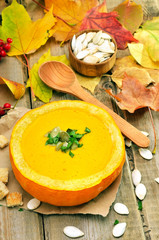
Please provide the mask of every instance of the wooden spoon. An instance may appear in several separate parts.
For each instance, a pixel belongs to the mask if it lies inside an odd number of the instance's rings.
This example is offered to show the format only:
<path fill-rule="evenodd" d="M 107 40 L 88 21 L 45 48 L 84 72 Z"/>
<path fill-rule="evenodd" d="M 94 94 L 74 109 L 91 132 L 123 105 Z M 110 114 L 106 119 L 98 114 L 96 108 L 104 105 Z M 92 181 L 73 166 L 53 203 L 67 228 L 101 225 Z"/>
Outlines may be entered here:
<path fill-rule="evenodd" d="M 146 147 L 150 144 L 150 140 L 137 129 L 113 111 L 107 107 L 94 97 L 82 88 L 79 83 L 74 72 L 73 73 L 72 69 L 63 63 L 56 61 L 50 61 L 50 62 L 43 63 L 39 69 L 39 75 L 43 82 L 50 87 L 56 90 L 64 92 L 69 93 L 87 102 L 91 103 L 100 107 L 106 110 L 113 118 L 123 134 L 130 139 L 136 144 L 141 147 Z"/>

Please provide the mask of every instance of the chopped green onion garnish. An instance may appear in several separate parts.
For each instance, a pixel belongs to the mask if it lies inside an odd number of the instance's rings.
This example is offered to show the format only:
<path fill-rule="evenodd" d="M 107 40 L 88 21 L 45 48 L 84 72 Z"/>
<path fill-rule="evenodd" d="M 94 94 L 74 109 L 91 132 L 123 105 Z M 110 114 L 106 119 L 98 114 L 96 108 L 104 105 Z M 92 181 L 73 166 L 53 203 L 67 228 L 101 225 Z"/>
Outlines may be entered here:
<path fill-rule="evenodd" d="M 48 132 L 45 136 L 49 137 L 48 138 L 46 142 L 45 141 L 45 145 L 56 145 L 56 150 L 58 151 L 60 150 L 63 152 L 67 152 L 69 149 L 69 155 L 72 157 L 74 157 L 74 154 L 70 151 L 72 150 L 76 150 L 74 149 L 79 148 L 83 146 L 83 144 L 79 142 L 82 137 L 86 134 L 91 132 L 91 130 L 90 129 L 86 127 L 85 129 L 85 133 L 83 134 L 77 133 L 77 130 L 68 128 L 66 132 L 62 131 L 61 131 L 59 127 L 57 127 L 52 130 L 53 131 Z M 57 129 L 59 134 L 55 135 L 55 129 L 57 133 Z M 57 147 L 57 145 L 58 145 L 60 146 Z M 56 137 L 53 137 L 54 136 Z"/>
<path fill-rule="evenodd" d="M 114 223 L 114 225 L 116 225 L 120 222 L 116 219 Z"/>
<path fill-rule="evenodd" d="M 71 151 L 70 152 L 69 150 L 69 154 L 73 159 L 74 155 Z"/>
<path fill-rule="evenodd" d="M 90 133 L 92 131 L 87 127 L 86 126 L 85 131 L 86 133 Z"/>
<path fill-rule="evenodd" d="M 142 211 L 142 201 L 140 200 L 138 200 L 138 210 Z"/>

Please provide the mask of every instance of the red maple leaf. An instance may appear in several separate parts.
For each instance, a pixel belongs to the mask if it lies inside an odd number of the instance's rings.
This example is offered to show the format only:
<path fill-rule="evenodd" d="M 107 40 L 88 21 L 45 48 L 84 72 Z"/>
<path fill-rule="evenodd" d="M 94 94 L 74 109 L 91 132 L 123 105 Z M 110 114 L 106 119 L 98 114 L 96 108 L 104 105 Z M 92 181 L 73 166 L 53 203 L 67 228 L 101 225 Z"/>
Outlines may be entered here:
<path fill-rule="evenodd" d="M 102 4 L 89 10 L 86 15 L 82 22 L 80 29 L 80 30 L 91 29 L 97 29 L 102 30 L 109 33 L 113 36 L 117 43 L 118 49 L 124 49 L 127 47 L 127 43 L 136 42 L 138 42 L 139 41 L 135 39 L 131 33 L 131 32 L 124 28 L 121 24 L 117 19 L 118 14 L 116 13 L 118 12 L 109 12 L 111 13 L 100 12 L 101 6 L 102 6 L 107 3 L 103 2 Z"/>

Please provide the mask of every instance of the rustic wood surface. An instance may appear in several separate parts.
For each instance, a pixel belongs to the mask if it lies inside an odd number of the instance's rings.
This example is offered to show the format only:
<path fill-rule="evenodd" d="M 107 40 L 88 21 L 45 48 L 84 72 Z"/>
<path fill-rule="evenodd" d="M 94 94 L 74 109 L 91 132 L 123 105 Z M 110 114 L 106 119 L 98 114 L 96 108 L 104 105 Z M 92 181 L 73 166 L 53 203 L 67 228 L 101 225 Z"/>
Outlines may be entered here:
<path fill-rule="evenodd" d="M 159 155 L 159 112 L 152 112 L 157 138 L 157 149 L 156 153 L 151 161 L 144 160 L 138 153 L 138 148 L 134 143 L 131 148 L 126 148 L 127 158 L 123 170 L 122 181 L 115 202 L 120 202 L 125 203 L 128 207 L 130 212 L 129 216 L 124 216 L 116 214 L 111 206 L 108 217 L 103 217 L 96 215 L 56 215 L 46 216 L 25 210 L 20 213 L 17 208 L 10 209 L 0 206 L 0 240 L 65 240 L 70 239 L 63 234 L 63 228 L 68 225 L 73 225 L 79 227 L 85 234 L 82 240 L 106 240 L 115 239 L 112 235 L 113 224 L 116 218 L 121 222 L 126 222 L 127 226 L 125 234 L 120 238 L 124 240 L 133 240 L 137 239 L 144 240 L 155 240 L 159 239 L 159 190 L 159 186 L 153 179 L 159 176 L 159 165 L 158 161 Z M 149 131 L 151 143 L 149 148 L 153 150 L 154 139 L 153 130 L 148 109 L 137 110 L 134 114 L 129 114 L 118 109 L 118 108 L 111 98 L 100 90 L 100 86 L 107 86 L 110 80 L 105 78 L 101 80 L 100 84 L 96 88 L 94 96 L 106 105 L 115 111 L 140 130 Z M 28 77 L 26 69 L 16 57 L 7 57 L 0 64 L 0 76 L 25 84 Z M 134 193 L 134 187 L 131 178 L 131 172 L 134 168 L 134 163 L 136 163 L 136 167 L 142 172 L 142 181 L 145 185 L 147 189 L 147 195 L 143 202 L 143 210 L 139 211 L 136 197 Z M 40 48 L 37 52 L 29 56 L 29 62 L 31 67 L 39 58 L 45 52 L 50 48 L 52 55 L 60 55 L 65 53 L 68 57 L 68 48 L 67 44 L 62 48 L 51 38 L 45 46 Z M 154 16 L 159 16 L 159 0 L 136 0 L 135 2 L 142 5 L 144 13 L 144 19 L 150 19 Z M 19 0 L 26 8 L 33 20 L 39 18 L 43 13 L 35 3 L 30 0 Z M 18 102 L 18 106 L 24 106 L 30 108 L 35 108 L 43 104 L 41 101 L 33 101 L 28 88 L 24 97 Z M 6 91 L 6 98 L 0 99 L 0 106 L 5 102 L 11 102 L 13 106 L 15 102 L 7 87 L 0 87 L 0 96 L 2 91 Z M 68 94 L 54 92 L 52 100 L 69 99 L 76 99 Z M 109 12 L 111 10 L 124 0 L 107 0 L 107 8 Z M 8 1 L 0 0 L 0 13 L 12 0 Z M 128 50 L 123 51 L 118 51 L 118 57 L 129 55 Z"/>

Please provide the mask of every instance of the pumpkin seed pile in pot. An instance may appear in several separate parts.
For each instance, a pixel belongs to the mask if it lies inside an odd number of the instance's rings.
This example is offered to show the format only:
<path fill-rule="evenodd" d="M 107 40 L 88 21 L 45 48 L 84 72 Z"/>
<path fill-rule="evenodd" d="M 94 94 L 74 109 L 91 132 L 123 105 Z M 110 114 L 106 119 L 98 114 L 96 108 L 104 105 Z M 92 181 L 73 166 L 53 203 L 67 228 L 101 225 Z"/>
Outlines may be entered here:
<path fill-rule="evenodd" d="M 100 63 L 110 58 L 115 51 L 115 44 L 114 44 L 110 35 L 101 31 L 97 31 L 99 32 L 92 32 L 84 33 L 80 35 L 76 38 L 75 34 L 74 36 L 73 36 L 71 44 L 72 50 L 77 59 L 81 60 L 87 63 L 91 63 L 93 64 Z"/>

